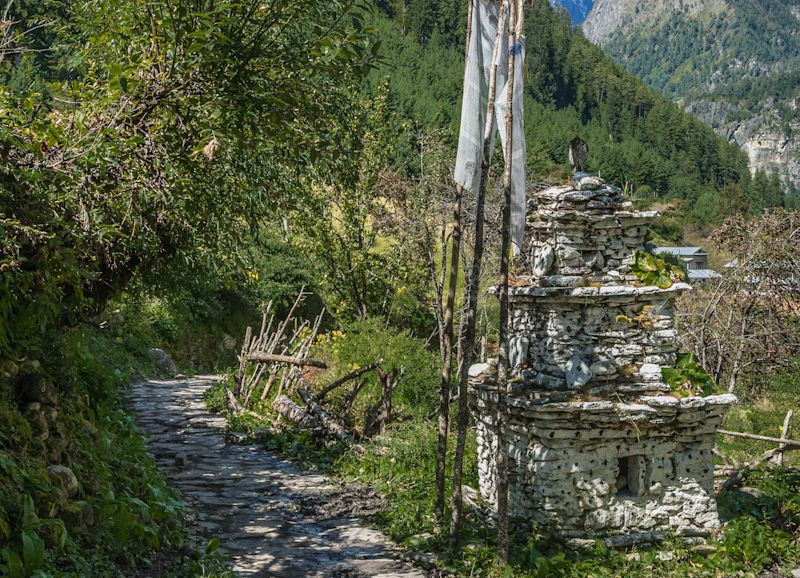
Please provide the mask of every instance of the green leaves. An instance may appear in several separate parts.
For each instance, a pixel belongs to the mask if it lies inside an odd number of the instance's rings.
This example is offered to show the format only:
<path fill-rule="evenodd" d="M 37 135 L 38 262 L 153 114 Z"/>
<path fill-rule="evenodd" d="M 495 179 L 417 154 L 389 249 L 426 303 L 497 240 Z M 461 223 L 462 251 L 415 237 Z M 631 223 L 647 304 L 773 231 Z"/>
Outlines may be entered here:
<path fill-rule="evenodd" d="M 682 268 L 676 260 L 670 260 L 668 256 L 658 256 L 648 251 L 636 251 L 633 262 L 631 266 L 631 270 L 645 285 L 658 287 L 664 289 L 671 287 L 676 282 L 686 280 L 686 274 Z"/>
<path fill-rule="evenodd" d="M 135 68 L 121 64 L 111 64 L 109 67 L 108 73 L 109 81 L 108 79 L 109 87 L 113 90 L 119 90 L 123 92 L 128 92 L 129 82 L 129 76 L 131 73 L 135 74 Z"/>
<path fill-rule="evenodd" d="M 206 555 L 211 555 L 219 549 L 220 543 L 219 538 L 212 538 L 206 546 L 204 551 Z"/>
<path fill-rule="evenodd" d="M 795 544 L 794 538 L 788 533 L 770 528 L 768 524 L 749 516 L 742 516 L 731 521 L 727 526 L 721 545 L 720 550 L 714 557 L 718 559 L 724 556 L 736 561 L 752 572 L 757 572 L 770 565 L 777 559 L 786 558 L 791 559 L 796 557 Z"/>
<path fill-rule="evenodd" d="M 33 571 L 41 568 L 44 561 L 44 553 L 45 549 L 43 540 L 33 533 L 23 532 L 22 537 L 22 545 L 23 561 L 27 575 L 31 575 Z"/>
<path fill-rule="evenodd" d="M 357 91 L 357 83 L 377 51 L 358 9 L 344 0 L 313 0 L 301 3 L 246 0 L 154 2 L 150 0 L 99 0 L 73 3 L 58 14 L 59 49 L 70 56 L 51 71 L 56 101 L 34 93 L 17 94 L 0 85 L 0 153 L 5 161 L 0 168 L 0 267 L 12 273 L 0 287 L 0 347 L 22 349 L 54 323 L 71 323 L 95 311 L 134 279 L 155 288 L 168 276 L 197 274 L 196 262 L 222 263 L 252 243 L 251 229 L 270 218 L 278 204 L 300 204 L 307 193 L 308 173 L 332 175 L 340 148 L 331 133 L 352 112 L 341 104 Z M 205 154 L 211 141 L 218 145 L 213 154 Z M 13 339 L 5 328 L 16 327 Z"/>
<path fill-rule="evenodd" d="M 694 355 L 686 353 L 680 355 L 675 368 L 662 367 L 662 375 L 666 382 L 677 395 L 684 396 L 698 395 L 704 397 L 721 393 L 721 389 L 713 379 L 698 362 Z"/>
<path fill-rule="evenodd" d="M 30 494 L 25 494 L 22 504 L 23 506 L 21 522 L 22 527 L 26 530 L 33 530 L 38 525 L 39 519 L 36 513 L 36 509 L 32 498 Z"/>
<path fill-rule="evenodd" d="M 33 531 L 23 530 L 18 538 L 19 546 L 19 550 L 16 550 L 9 546 L 0 550 L 0 555 L 8 567 L 8 574 L 9 578 L 29 578 L 35 575 L 39 575 L 39 571 L 44 567 L 45 548 L 44 541 Z"/>

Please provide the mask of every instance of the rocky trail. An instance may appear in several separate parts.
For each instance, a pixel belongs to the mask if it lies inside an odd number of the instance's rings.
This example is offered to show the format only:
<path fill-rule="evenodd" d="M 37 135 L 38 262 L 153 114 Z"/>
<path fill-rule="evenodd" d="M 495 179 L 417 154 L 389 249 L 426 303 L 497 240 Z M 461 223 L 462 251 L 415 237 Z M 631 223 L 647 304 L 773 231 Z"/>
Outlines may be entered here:
<path fill-rule="evenodd" d="M 318 474 L 307 473 L 255 444 L 245 445 L 228 444 L 224 437 L 225 418 L 209 413 L 203 402 L 203 392 L 216 381 L 212 376 L 182 379 L 141 381 L 130 387 L 130 404 L 139 425 L 149 438 L 148 446 L 171 485 L 179 489 L 197 516 L 197 532 L 209 538 L 220 538 L 222 552 L 230 557 L 235 570 L 240 576 L 255 577 L 425 577 L 425 573 L 403 560 L 401 553 L 378 531 L 368 527 L 357 517 L 359 510 L 368 512 L 370 500 L 379 499 L 369 492 L 361 492 L 335 483 Z"/>

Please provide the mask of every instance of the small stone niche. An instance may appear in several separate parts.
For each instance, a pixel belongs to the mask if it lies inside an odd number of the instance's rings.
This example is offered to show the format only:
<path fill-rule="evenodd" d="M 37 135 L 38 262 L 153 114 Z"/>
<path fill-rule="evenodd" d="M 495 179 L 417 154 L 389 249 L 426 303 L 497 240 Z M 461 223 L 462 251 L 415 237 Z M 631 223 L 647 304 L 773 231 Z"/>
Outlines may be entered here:
<path fill-rule="evenodd" d="M 618 458 L 618 472 L 616 486 L 617 497 L 622 499 L 626 497 L 639 497 L 644 496 L 647 490 L 647 474 L 645 457 L 641 455 L 627 456 Z"/>
<path fill-rule="evenodd" d="M 520 260 L 528 266 L 509 290 L 509 355 L 513 377 L 508 401 L 506 453 L 511 467 L 509 474 L 509 515 L 545 523 L 568 537 L 670 532 L 690 536 L 704 536 L 719 526 L 713 491 L 712 451 L 718 426 L 735 396 L 676 397 L 662 378 L 661 370 L 676 363 L 678 334 L 674 322 L 674 299 L 690 286 L 678 282 L 667 288 L 644 286 L 630 270 L 636 250 L 642 250 L 649 225 L 658 213 L 635 211 L 620 190 L 593 177 L 579 179 L 572 185 L 551 188 L 529 197 L 526 221 L 526 246 Z M 473 366 L 470 371 L 470 403 L 477 421 L 480 493 L 490 502 L 495 502 L 495 462 L 498 449 L 496 367 L 490 363 Z"/>

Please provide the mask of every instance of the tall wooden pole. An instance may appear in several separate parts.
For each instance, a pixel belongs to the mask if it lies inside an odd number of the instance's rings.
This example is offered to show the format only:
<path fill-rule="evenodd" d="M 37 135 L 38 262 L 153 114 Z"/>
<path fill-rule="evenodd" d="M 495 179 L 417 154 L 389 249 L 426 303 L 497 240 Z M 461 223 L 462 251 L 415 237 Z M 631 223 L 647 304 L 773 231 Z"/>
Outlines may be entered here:
<path fill-rule="evenodd" d="M 452 384 L 453 324 L 456 288 L 460 261 L 461 243 L 461 224 L 463 188 L 457 184 L 453 206 L 452 244 L 449 268 L 448 290 L 443 321 L 442 352 L 442 369 L 440 387 L 437 452 L 435 482 L 436 486 L 435 515 L 438 526 L 443 529 L 444 523 L 446 455 L 449 426 L 450 393 Z M 472 24 L 473 0 L 468 0 L 466 32 L 465 61 L 466 65 L 471 40 Z"/>
<path fill-rule="evenodd" d="M 513 115 L 516 48 L 519 30 L 518 19 L 522 17 L 518 10 L 518 0 L 510 0 L 508 23 L 507 29 L 509 53 L 506 92 L 504 171 L 503 183 L 504 199 L 502 214 L 502 232 L 500 274 L 499 362 L 498 367 L 496 431 L 498 442 L 496 458 L 496 479 L 498 530 L 498 549 L 499 557 L 502 562 L 507 562 L 509 553 L 508 510 L 507 402 L 509 375 L 509 345 L 508 341 L 509 301 L 508 295 L 511 243 L 511 212 L 513 148 Z"/>
<path fill-rule="evenodd" d="M 475 222 L 475 243 L 469 281 L 465 288 L 464 311 L 462 315 L 458 346 L 459 372 L 459 392 L 456 442 L 454 457 L 454 466 L 450 541 L 451 547 L 455 547 L 460 539 L 463 511 L 462 480 L 464 451 L 466 442 L 466 433 L 469 422 L 469 413 L 467 401 L 468 390 L 468 371 L 472 361 L 475 337 L 477 302 L 479 283 L 484 250 L 484 231 L 485 197 L 491 160 L 491 140 L 496 129 L 495 120 L 496 77 L 499 54 L 500 36 L 503 32 L 502 26 L 498 25 L 490 70 L 487 109 L 483 140 L 482 172 L 478 191 L 476 197 Z M 498 23 L 504 22 L 507 1 L 500 0 Z"/>

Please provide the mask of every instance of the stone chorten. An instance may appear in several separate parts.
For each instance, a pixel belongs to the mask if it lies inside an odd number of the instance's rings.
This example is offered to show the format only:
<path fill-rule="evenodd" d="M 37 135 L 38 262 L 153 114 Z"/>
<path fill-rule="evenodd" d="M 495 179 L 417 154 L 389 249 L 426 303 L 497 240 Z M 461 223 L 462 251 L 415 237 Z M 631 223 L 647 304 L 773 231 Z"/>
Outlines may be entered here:
<path fill-rule="evenodd" d="M 527 270 L 510 289 L 510 362 L 513 374 L 508 403 L 509 515 L 549 524 L 567 537 L 605 536 L 618 534 L 651 536 L 670 531 L 685 536 L 704 536 L 720 525 L 713 495 L 712 451 L 717 430 L 729 405 L 737 401 L 733 395 L 677 398 L 662 378 L 661 368 L 676 364 L 677 344 L 673 304 L 676 297 L 690 286 L 677 282 L 667 289 L 644 285 L 630 271 L 636 250 L 642 250 L 649 226 L 657 212 L 636 212 L 619 189 L 589 175 L 577 175 L 573 185 L 550 188 L 529 197 L 526 222 Z M 470 368 L 471 402 L 477 423 L 481 495 L 495 504 L 496 406 L 496 367 L 484 363 Z"/>

